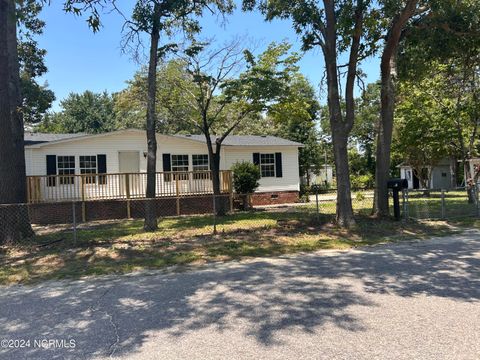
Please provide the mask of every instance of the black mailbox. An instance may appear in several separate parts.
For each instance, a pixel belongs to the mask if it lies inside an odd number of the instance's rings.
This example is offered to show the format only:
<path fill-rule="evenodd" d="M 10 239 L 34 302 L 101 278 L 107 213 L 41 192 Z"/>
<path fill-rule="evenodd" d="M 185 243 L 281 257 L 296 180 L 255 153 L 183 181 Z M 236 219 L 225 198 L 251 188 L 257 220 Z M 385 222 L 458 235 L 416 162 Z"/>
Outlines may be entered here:
<path fill-rule="evenodd" d="M 400 213 L 400 209 L 399 192 L 404 189 L 408 189 L 408 181 L 405 179 L 400 179 L 396 178 L 398 179 L 392 179 L 388 180 L 387 185 L 388 188 L 392 190 L 393 200 L 394 215 L 395 219 L 399 220 L 401 215 Z"/>
<path fill-rule="evenodd" d="M 408 188 L 408 181 L 405 179 L 389 179 L 387 183 L 387 187 L 390 189 L 400 190 Z"/>

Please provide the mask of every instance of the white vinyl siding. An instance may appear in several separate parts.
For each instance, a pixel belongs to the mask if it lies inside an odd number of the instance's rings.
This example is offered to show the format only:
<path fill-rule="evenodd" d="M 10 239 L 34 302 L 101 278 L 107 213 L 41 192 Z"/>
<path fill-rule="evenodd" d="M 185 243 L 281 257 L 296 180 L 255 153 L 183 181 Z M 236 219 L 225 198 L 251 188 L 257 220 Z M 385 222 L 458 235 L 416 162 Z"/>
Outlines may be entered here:
<path fill-rule="evenodd" d="M 260 185 L 256 192 L 298 191 L 299 191 L 300 185 L 298 158 L 298 148 L 291 146 L 264 146 L 250 147 L 250 146 L 223 147 L 224 152 L 222 155 L 224 162 L 222 162 L 222 168 L 230 169 L 236 162 L 243 162 L 241 161 L 253 162 L 253 153 L 268 153 L 273 154 L 278 152 L 282 153 L 282 165 L 283 175 L 281 178 L 273 177 L 263 177 L 259 180 Z"/>
<path fill-rule="evenodd" d="M 140 153 L 140 172 L 146 172 L 146 159 L 143 154 L 148 150 L 144 131 L 134 130 L 107 134 L 102 136 L 79 139 L 46 145 L 41 147 L 27 147 L 25 151 L 26 159 L 27 175 L 46 175 L 46 155 L 75 156 L 75 174 L 80 174 L 79 156 L 95 156 L 99 154 L 105 154 L 107 159 L 107 173 L 119 173 L 119 166 L 118 155 L 120 151 L 136 151 Z M 259 192 L 282 191 L 299 191 L 298 149 L 294 146 L 223 146 L 221 151 L 220 170 L 229 170 L 236 161 L 245 161 L 252 162 L 253 153 L 268 154 L 282 153 L 283 178 L 267 177 L 260 179 Z M 162 171 L 163 167 L 162 154 L 183 154 L 189 156 L 189 170 L 193 170 L 193 165 L 190 164 L 193 160 L 193 155 L 204 155 L 208 153 L 206 144 L 187 139 L 182 139 L 158 134 L 157 139 L 158 143 L 157 160 L 157 171 Z"/>

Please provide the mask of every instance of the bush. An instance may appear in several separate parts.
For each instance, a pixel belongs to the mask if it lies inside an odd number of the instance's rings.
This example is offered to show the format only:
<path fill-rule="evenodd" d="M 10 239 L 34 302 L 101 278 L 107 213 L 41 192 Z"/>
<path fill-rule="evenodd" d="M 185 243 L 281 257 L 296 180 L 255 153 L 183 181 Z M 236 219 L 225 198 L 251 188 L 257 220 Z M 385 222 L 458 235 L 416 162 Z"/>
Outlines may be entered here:
<path fill-rule="evenodd" d="M 245 211 L 251 207 L 248 194 L 252 193 L 258 188 L 261 175 L 259 167 L 249 162 L 241 162 L 233 165 L 231 169 L 233 172 L 233 186 L 236 193 L 241 195 L 242 201 L 242 206 Z"/>
<path fill-rule="evenodd" d="M 261 176 L 259 167 L 249 162 L 241 162 L 233 165 L 231 169 L 233 172 L 233 185 L 234 189 L 237 194 L 249 194 L 254 192 L 258 187 Z"/>
<path fill-rule="evenodd" d="M 309 197 L 311 194 L 313 185 L 311 186 L 304 184 L 300 184 L 300 193 L 299 195 L 302 202 L 309 202 Z"/>
<path fill-rule="evenodd" d="M 374 180 L 372 175 L 370 174 L 366 174 L 368 175 L 352 175 L 351 178 L 351 186 L 352 190 L 360 190 L 369 189 L 373 188 L 374 184 Z"/>
<path fill-rule="evenodd" d="M 358 202 L 363 202 L 366 198 L 366 197 L 363 193 L 359 192 L 357 194 L 356 192 L 355 200 Z"/>

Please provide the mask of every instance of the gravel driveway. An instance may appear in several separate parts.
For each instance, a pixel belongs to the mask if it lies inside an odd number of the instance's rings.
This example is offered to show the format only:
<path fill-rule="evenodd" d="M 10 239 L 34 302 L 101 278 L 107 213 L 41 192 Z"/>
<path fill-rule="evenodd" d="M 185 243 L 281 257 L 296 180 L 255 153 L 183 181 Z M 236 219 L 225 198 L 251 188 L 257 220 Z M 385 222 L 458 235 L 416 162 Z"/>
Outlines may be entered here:
<path fill-rule="evenodd" d="M 183 272 L 156 272 L 78 281 L 47 282 L 34 286 L 0 287 L 0 339 L 4 348 L 0 350 L 0 359 L 109 358 L 156 359 L 480 359 L 480 231 L 471 231 L 454 237 L 345 251 L 323 251 L 315 253 L 213 265 Z"/>

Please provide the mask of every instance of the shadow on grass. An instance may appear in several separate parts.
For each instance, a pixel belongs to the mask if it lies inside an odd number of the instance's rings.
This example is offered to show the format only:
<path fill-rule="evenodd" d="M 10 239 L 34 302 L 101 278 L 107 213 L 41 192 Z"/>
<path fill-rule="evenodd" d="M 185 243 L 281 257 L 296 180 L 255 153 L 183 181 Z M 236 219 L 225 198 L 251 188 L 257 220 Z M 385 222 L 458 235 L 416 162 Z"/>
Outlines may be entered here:
<path fill-rule="evenodd" d="M 99 224 L 86 227 L 79 231 L 77 241 L 73 241 L 71 232 L 66 230 L 38 237 L 37 241 L 23 244 L 9 250 L 0 257 L 0 284 L 17 283 L 28 283 L 48 279 L 74 278 L 86 275 L 97 275 L 113 273 L 125 273 L 142 269 L 154 269 L 168 266 L 231 260 L 247 257 L 274 256 L 302 251 L 312 251 L 322 249 L 342 249 L 408 239 L 426 237 L 452 231 L 446 224 L 403 223 L 386 220 L 381 221 L 359 216 L 355 227 L 349 230 L 339 228 L 334 225 L 332 216 L 301 213 L 258 211 L 260 212 L 239 213 L 218 219 L 218 228 L 221 232 L 219 236 L 212 236 L 212 228 L 204 226 L 212 221 L 212 216 L 178 217 L 163 220 L 162 226 L 169 226 L 154 233 L 143 233 L 141 220 L 122 221 L 117 223 Z M 49 241 L 54 243 L 44 247 Z"/>

